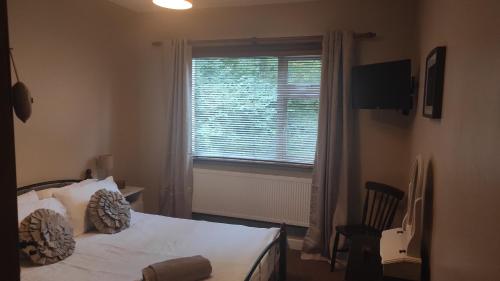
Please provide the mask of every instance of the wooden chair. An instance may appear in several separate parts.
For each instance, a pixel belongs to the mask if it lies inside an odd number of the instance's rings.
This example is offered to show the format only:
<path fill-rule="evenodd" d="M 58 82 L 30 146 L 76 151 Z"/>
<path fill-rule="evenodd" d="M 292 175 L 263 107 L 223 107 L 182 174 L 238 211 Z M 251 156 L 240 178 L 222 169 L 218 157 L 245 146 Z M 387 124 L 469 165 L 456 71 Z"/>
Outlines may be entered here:
<path fill-rule="evenodd" d="M 344 235 L 348 239 L 356 234 L 365 234 L 374 235 L 380 237 L 382 231 L 391 227 L 398 205 L 404 196 L 404 192 L 390 186 L 384 184 L 373 182 L 366 182 L 366 189 L 367 191 L 364 204 L 362 220 L 362 224 L 337 226 L 333 249 L 331 257 L 331 271 L 335 269 L 336 256 L 339 251 L 344 252 L 349 249 L 344 249 L 338 250 L 338 246 L 340 234 Z"/>

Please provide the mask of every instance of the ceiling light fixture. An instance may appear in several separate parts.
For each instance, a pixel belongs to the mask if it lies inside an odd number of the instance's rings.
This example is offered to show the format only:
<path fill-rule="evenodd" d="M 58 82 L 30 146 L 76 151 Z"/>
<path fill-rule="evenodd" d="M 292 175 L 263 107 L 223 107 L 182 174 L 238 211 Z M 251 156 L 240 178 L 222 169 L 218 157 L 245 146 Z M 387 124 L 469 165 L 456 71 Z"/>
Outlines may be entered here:
<path fill-rule="evenodd" d="M 153 0 L 153 3 L 159 6 L 164 8 L 180 10 L 184 10 L 192 8 L 192 0 Z"/>

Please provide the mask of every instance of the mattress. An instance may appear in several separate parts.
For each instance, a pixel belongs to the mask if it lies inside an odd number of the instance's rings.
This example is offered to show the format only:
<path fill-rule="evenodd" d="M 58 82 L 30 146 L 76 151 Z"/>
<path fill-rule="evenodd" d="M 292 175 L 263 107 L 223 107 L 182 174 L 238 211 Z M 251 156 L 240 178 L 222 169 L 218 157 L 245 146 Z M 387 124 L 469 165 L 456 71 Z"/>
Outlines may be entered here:
<path fill-rule="evenodd" d="M 198 255 L 202 255 L 210 260 L 213 269 L 212 276 L 209 280 L 226 281 L 233 281 L 244 280 L 254 263 L 265 248 L 278 235 L 279 230 L 275 228 L 257 228 L 201 221 L 187 220 L 133 212 L 130 228 L 116 234 L 103 234 L 92 232 L 86 233 L 76 237 L 76 248 L 74 254 L 68 258 L 58 263 L 44 266 L 32 266 L 22 265 L 21 270 L 21 281 L 49 281 L 60 280 L 83 281 L 132 281 L 141 280 L 143 268 L 151 264 L 175 258 Z M 273 255 L 267 255 L 264 262 L 259 266 L 252 280 L 268 280 L 277 258 L 273 250 Z"/>

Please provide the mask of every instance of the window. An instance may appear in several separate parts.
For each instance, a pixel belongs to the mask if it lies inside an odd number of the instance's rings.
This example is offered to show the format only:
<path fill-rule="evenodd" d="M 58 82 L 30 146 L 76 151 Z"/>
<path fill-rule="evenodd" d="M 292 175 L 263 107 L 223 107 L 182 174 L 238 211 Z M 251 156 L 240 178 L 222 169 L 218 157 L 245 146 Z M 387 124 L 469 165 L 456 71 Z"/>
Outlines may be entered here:
<path fill-rule="evenodd" d="M 196 158 L 232 159 L 300 164 L 312 164 L 314 160 L 317 134 L 319 103 L 319 91 L 321 71 L 321 61 L 318 55 L 296 56 L 254 56 L 232 57 L 202 57 L 193 59 L 193 92 L 193 153 Z"/>

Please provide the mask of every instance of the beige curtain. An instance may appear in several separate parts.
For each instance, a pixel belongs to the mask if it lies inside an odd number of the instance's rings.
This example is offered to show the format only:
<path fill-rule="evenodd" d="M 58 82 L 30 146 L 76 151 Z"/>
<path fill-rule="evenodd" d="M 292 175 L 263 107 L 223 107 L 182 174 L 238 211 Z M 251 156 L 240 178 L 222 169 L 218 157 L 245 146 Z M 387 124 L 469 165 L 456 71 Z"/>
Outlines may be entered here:
<path fill-rule="evenodd" d="M 193 185 L 191 139 L 191 75 L 192 53 L 191 48 L 186 40 L 169 40 L 163 42 L 162 47 L 163 72 L 162 79 L 164 91 L 166 98 L 166 113 L 163 121 L 166 127 L 166 139 L 164 161 L 162 170 L 162 174 L 160 196 L 160 213 L 164 215 L 182 218 L 191 218 L 192 208 L 192 197 Z"/>
<path fill-rule="evenodd" d="M 349 85 L 352 60 L 353 35 L 351 32 L 333 31 L 324 35 L 322 59 L 322 76 L 320 98 L 320 105 L 318 135 L 316 156 L 313 175 L 310 216 L 310 225 L 305 238 L 303 248 L 303 258 L 329 258 L 330 244 L 333 230 L 336 225 L 341 225 L 347 223 L 347 212 L 350 144 L 352 136 L 352 114 L 351 99 L 349 93 Z"/>

